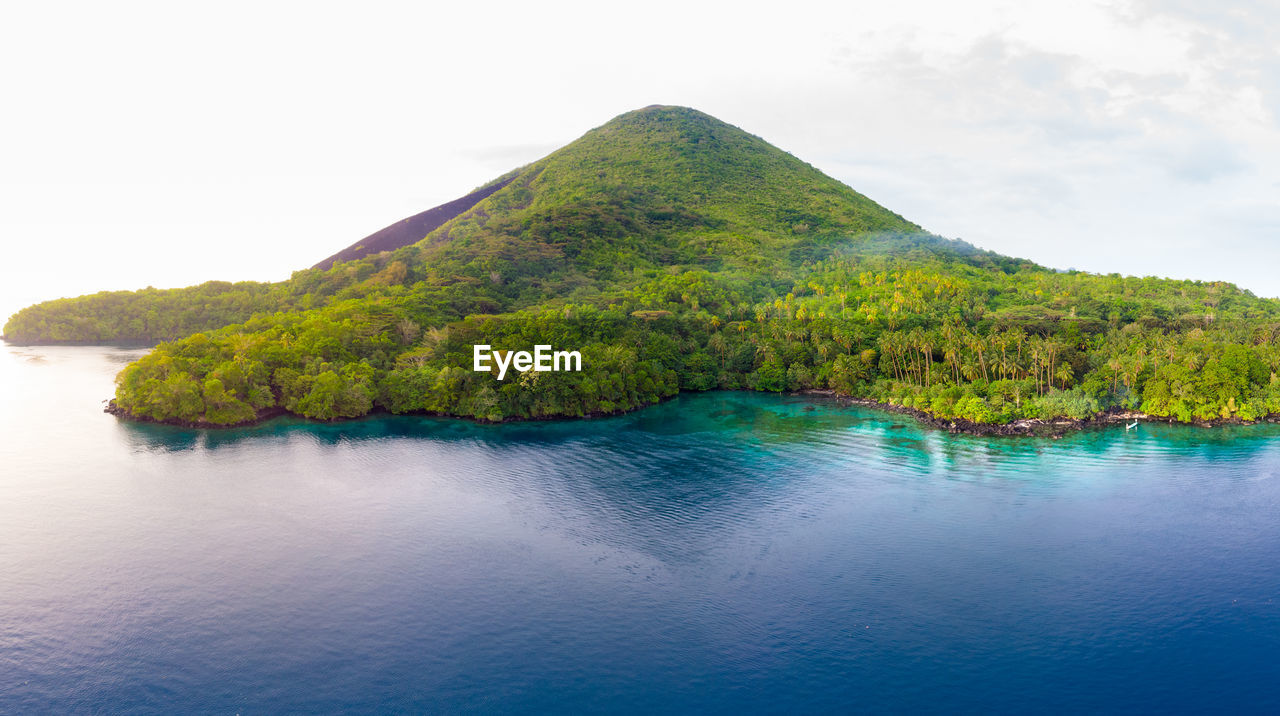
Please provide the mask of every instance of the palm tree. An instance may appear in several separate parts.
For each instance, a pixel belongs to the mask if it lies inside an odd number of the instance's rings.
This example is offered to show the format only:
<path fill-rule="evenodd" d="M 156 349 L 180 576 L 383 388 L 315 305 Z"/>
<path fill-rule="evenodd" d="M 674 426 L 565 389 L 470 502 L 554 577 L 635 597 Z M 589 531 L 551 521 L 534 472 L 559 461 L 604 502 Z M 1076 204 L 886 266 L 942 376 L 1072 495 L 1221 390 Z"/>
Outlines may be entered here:
<path fill-rule="evenodd" d="M 1064 391 L 1067 387 L 1067 382 L 1074 378 L 1074 372 L 1069 364 L 1063 364 L 1058 367 L 1054 377 L 1058 379 Z"/>
<path fill-rule="evenodd" d="M 725 370 L 727 349 L 727 342 L 722 334 L 718 332 L 711 335 L 708 341 L 708 346 L 721 357 L 722 365 L 722 370 Z"/>
<path fill-rule="evenodd" d="M 1120 374 L 1124 364 L 1119 356 L 1115 356 L 1108 360 L 1107 365 L 1113 372 L 1113 393 L 1118 392 L 1118 385 Z"/>

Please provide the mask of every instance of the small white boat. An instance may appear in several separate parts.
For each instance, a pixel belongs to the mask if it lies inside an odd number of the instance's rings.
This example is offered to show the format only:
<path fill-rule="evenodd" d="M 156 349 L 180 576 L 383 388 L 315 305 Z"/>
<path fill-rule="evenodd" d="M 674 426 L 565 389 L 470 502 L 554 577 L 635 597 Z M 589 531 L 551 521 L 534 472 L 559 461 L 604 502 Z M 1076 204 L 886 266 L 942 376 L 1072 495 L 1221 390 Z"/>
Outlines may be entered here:
<path fill-rule="evenodd" d="M 1135 420 L 1133 423 L 1129 424 L 1126 425 L 1126 431 L 1131 430 L 1137 427 L 1138 427 L 1139 422 Z"/>

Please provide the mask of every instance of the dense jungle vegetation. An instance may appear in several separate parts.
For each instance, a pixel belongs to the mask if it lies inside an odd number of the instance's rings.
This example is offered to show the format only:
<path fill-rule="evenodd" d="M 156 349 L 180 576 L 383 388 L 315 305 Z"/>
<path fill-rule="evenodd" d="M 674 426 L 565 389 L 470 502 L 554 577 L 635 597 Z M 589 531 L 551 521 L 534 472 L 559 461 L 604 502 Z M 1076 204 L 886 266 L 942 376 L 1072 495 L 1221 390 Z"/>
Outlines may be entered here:
<path fill-rule="evenodd" d="M 189 289 L 110 293 L 40 304 L 17 314 L 5 327 L 6 338 L 28 342 L 127 340 L 166 340 L 119 375 L 116 405 L 134 416 L 208 424 L 236 424 L 276 407 L 317 420 L 359 416 L 378 408 L 499 420 L 610 413 L 644 406 L 683 390 L 734 389 L 785 391 L 820 388 L 922 410 L 939 418 L 998 424 L 1025 418 L 1084 418 L 1115 407 L 1186 421 L 1257 420 L 1280 411 L 1280 304 L 1223 283 L 1060 272 L 931 235 L 762 140 L 693 110 L 657 106 L 624 115 L 519 172 L 510 184 L 413 245 L 321 270 L 305 270 L 278 284 L 211 283 Z M 497 374 L 472 371 L 472 346 L 483 342 L 502 350 L 530 350 L 536 343 L 582 352 L 584 371 Z"/>

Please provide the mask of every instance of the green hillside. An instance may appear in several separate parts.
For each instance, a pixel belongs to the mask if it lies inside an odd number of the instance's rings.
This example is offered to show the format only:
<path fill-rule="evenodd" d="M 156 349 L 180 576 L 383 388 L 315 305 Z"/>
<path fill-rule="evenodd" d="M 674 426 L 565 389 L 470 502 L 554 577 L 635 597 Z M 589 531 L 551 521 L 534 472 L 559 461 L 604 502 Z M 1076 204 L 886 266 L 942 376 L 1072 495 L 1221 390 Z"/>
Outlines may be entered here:
<path fill-rule="evenodd" d="M 5 327 L 6 338 L 29 342 L 172 339 L 121 372 L 115 405 L 122 414 L 166 421 L 225 426 L 282 410 L 317 419 L 351 418 L 379 408 L 500 420 L 611 413 L 647 405 L 682 390 L 733 389 L 782 390 L 823 389 L 917 409 L 939 418 L 990 424 L 1029 418 L 1084 418 L 1115 407 L 1183 420 L 1256 420 L 1280 411 L 1280 304 L 1224 284 L 1059 272 L 932 235 L 765 141 L 692 109 L 654 106 L 622 115 L 543 159 L 507 175 L 509 183 L 409 246 L 320 269 L 301 270 L 279 284 L 207 284 L 191 289 L 104 294 L 37 305 L 15 315 Z M 543 344 L 582 352 L 582 372 L 476 372 L 471 367 L 476 343 L 512 352 Z"/>
<path fill-rule="evenodd" d="M 595 293 L 638 284 L 648 273 L 674 265 L 720 270 L 731 266 L 766 275 L 782 275 L 789 266 L 827 254 L 838 241 L 872 230 L 915 231 L 918 227 L 760 139 L 695 110 L 677 107 L 651 107 L 622 115 L 539 161 L 516 171 L 507 186 L 429 234 L 420 244 L 327 269 L 297 271 L 290 281 L 274 284 L 209 282 L 189 289 L 113 292 L 37 304 L 18 313 L 4 326 L 5 339 L 25 343 L 169 340 L 239 322 L 263 311 L 319 307 L 335 297 L 361 297 L 394 286 L 413 286 L 423 302 L 432 304 L 434 321 L 521 308 L 549 299 Z"/>
<path fill-rule="evenodd" d="M 509 185 L 425 237 L 425 241 L 374 261 L 398 283 L 424 286 L 431 300 L 455 309 L 440 318 L 522 309 L 549 299 L 578 299 L 637 285 L 658 270 L 676 266 L 717 271 L 740 269 L 769 277 L 806 261 L 824 256 L 847 237 L 873 231 L 915 231 L 919 228 L 801 161 L 736 128 L 694 110 L 675 107 L 652 107 L 623 115 L 518 172 Z M 346 270 L 357 277 L 371 265 L 348 266 Z"/>

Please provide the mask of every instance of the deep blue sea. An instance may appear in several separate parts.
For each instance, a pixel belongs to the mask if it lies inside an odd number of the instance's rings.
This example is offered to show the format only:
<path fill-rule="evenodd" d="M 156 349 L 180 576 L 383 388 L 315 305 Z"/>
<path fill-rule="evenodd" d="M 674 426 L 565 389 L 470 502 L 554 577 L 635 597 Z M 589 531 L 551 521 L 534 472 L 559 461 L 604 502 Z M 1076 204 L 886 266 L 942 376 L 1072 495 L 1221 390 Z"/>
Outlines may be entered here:
<path fill-rule="evenodd" d="M 927 429 L 899 416 L 783 396 L 740 393 L 692 394 L 619 418 L 493 426 L 431 418 L 381 417 L 331 425 L 283 419 L 249 429 L 209 432 L 121 422 L 100 412 L 116 371 L 140 352 L 98 347 L 4 348 L 0 365 L 0 713 L 232 714 L 462 712 L 804 713 L 809 712 L 1280 712 L 1280 427 L 1209 429 L 1156 425 L 1073 434 L 1060 440 L 955 436 Z"/>

